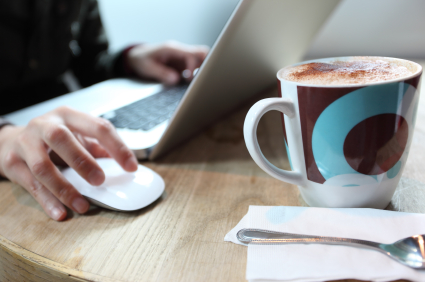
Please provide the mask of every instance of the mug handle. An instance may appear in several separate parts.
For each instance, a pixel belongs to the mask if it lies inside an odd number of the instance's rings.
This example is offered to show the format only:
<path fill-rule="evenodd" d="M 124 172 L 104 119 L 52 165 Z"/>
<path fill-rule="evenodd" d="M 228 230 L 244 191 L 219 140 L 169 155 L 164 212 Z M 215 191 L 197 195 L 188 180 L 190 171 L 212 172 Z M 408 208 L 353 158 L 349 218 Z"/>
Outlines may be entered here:
<path fill-rule="evenodd" d="M 278 168 L 269 162 L 262 153 L 258 143 L 256 134 L 259 121 L 264 114 L 272 110 L 276 110 L 284 114 L 293 120 L 296 116 L 293 102 L 289 99 L 285 98 L 268 98 L 259 101 L 251 107 L 247 114 L 244 124 L 244 136 L 247 148 L 251 156 L 258 166 L 270 175 L 279 180 L 293 184 L 303 186 L 304 178 L 300 171 L 287 171 Z M 291 156 L 295 158 L 299 156 Z M 295 144 L 291 145 L 295 147 Z"/>

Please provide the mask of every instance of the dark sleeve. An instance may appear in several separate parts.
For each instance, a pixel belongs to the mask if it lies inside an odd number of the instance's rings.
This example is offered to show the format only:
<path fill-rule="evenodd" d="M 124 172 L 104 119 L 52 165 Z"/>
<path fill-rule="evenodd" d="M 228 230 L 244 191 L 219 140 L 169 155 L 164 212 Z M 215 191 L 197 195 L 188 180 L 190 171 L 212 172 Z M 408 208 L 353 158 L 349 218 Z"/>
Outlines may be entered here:
<path fill-rule="evenodd" d="M 5 119 L 1 117 L 0 118 L 0 130 L 3 126 L 7 125 L 11 125 L 12 123 Z"/>
<path fill-rule="evenodd" d="M 84 1 L 79 14 L 78 26 L 73 26 L 72 29 L 77 29 L 78 33 L 76 37 L 78 44 L 78 50 L 74 53 L 74 57 L 71 66 L 72 70 L 79 80 L 82 86 L 88 86 L 93 84 L 110 78 L 126 76 L 127 72 L 124 63 L 124 50 L 113 54 L 108 53 L 108 42 L 101 20 L 97 1 L 93 0 Z"/>

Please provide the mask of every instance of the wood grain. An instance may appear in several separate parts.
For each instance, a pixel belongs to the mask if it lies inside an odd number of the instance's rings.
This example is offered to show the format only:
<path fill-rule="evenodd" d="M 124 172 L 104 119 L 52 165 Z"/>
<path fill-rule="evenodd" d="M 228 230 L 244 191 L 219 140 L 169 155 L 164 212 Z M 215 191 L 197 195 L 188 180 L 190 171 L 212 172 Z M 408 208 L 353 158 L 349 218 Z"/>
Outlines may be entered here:
<path fill-rule="evenodd" d="M 86 215 L 80 216 L 69 211 L 70 215 L 65 222 L 56 222 L 48 218 L 40 207 L 23 188 L 7 181 L 0 182 L 0 281 L 245 281 L 246 261 L 246 247 L 222 241 L 225 234 L 232 229 L 247 212 L 249 205 L 281 205 L 294 206 L 305 205 L 296 187 L 271 178 L 254 163 L 246 150 L 242 130 L 244 118 L 251 105 L 259 99 L 278 95 L 275 88 L 249 101 L 239 109 L 180 146 L 159 161 L 142 163 L 160 174 L 166 182 L 165 194 L 152 205 L 136 212 L 121 213 L 93 207 Z M 278 113 L 267 113 L 261 121 L 258 130 L 259 142 L 265 156 L 274 164 L 285 169 L 289 169 L 284 146 L 280 117 Z M 404 176 L 414 179 L 425 184 L 425 177 L 423 173 L 425 144 L 425 101 L 421 98 L 416 131 Z"/>

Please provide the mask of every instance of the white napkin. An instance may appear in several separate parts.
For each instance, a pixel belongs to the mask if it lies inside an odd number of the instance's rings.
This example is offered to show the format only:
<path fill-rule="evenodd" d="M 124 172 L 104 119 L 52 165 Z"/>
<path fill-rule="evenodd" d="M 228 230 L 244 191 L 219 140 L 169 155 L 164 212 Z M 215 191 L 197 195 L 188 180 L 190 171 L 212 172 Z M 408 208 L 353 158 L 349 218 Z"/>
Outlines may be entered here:
<path fill-rule="evenodd" d="M 312 244 L 296 244 L 294 245 L 248 245 L 248 253 L 246 279 L 252 281 L 324 281 L 342 279 L 356 279 L 370 281 L 390 281 L 400 279 L 407 279 L 413 281 L 425 281 L 425 271 L 416 270 L 401 264 L 381 253 L 372 250 L 343 246 Z M 305 207 L 264 206 L 250 206 L 247 215 L 225 236 L 224 240 L 244 245 L 236 239 L 236 233 L 243 228 L 254 228 L 293 233 L 323 236 L 330 236 L 360 239 L 384 243 L 391 243 L 409 236 L 419 234 L 425 234 L 425 215 L 372 209 L 336 209 Z"/>

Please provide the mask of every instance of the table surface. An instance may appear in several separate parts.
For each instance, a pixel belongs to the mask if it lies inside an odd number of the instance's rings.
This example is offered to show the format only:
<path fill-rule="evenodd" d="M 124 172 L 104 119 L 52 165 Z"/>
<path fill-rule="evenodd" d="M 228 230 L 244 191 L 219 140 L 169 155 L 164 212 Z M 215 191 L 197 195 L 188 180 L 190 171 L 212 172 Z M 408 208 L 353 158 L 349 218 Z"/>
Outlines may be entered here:
<path fill-rule="evenodd" d="M 57 222 L 48 218 L 38 204 L 22 187 L 7 181 L 0 182 L 0 281 L 245 281 L 246 261 L 246 247 L 223 241 L 225 234 L 232 229 L 247 212 L 249 205 L 272 205 L 305 206 L 296 186 L 278 181 L 265 173 L 253 162 L 245 146 L 242 129 L 245 116 L 251 105 L 261 98 L 277 96 L 277 89 L 272 89 L 259 95 L 158 161 L 141 163 L 161 174 L 166 184 L 163 196 L 148 207 L 138 211 L 127 213 L 116 212 L 94 207 L 85 215 L 71 214 L 65 222 Z M 421 97 L 415 132 L 408 161 L 400 184 L 388 209 L 404 211 L 425 213 L 425 175 L 422 171 L 425 165 L 425 98 Z M 264 155 L 274 164 L 285 169 L 290 169 L 282 140 L 283 136 L 279 113 L 271 112 L 266 114 L 260 122 L 258 130 L 258 139 Z M 419 61 L 424 67 L 425 61 Z"/>

